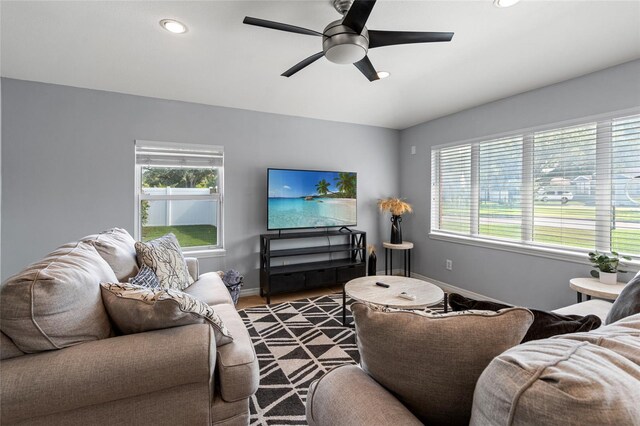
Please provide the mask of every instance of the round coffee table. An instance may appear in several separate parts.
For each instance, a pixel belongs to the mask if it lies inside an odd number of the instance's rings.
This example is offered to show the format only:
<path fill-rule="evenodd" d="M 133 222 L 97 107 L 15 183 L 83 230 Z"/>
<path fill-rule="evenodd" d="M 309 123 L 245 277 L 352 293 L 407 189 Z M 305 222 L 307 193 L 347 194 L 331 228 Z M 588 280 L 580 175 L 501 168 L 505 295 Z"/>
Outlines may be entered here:
<path fill-rule="evenodd" d="M 347 295 L 356 300 L 388 307 L 404 309 L 421 309 L 438 304 L 444 300 L 444 294 L 443 290 L 434 284 L 426 281 L 405 277 L 381 275 L 383 276 L 370 276 L 357 278 L 346 283 L 344 288 L 343 309 L 343 323 L 346 323 L 346 308 L 344 304 Z M 403 292 L 416 296 L 416 300 L 407 300 L 398 296 Z M 389 288 L 378 286 L 375 282 L 381 282 L 389 285 Z"/>

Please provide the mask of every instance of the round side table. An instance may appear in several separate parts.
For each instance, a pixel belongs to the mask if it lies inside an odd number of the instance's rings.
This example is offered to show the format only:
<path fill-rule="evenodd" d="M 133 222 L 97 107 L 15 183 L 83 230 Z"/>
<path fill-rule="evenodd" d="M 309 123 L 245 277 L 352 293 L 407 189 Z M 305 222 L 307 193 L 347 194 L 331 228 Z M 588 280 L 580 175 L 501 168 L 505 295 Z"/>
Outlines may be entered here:
<path fill-rule="evenodd" d="M 603 284 L 598 279 L 592 278 L 574 278 L 570 280 L 570 287 L 577 292 L 577 301 L 578 303 L 582 302 L 582 294 L 586 294 L 587 300 L 591 300 L 591 296 L 608 300 L 615 300 L 619 295 L 626 284 L 621 282 L 614 284 Z"/>
<path fill-rule="evenodd" d="M 383 242 L 383 246 L 385 249 L 385 275 L 393 274 L 393 250 L 400 250 L 404 252 L 404 277 L 410 277 L 411 271 L 411 251 L 415 245 L 411 242 L 407 241 L 403 241 L 403 243 L 399 244 L 393 244 L 389 242 Z M 389 265 L 389 268 L 386 266 Z"/>

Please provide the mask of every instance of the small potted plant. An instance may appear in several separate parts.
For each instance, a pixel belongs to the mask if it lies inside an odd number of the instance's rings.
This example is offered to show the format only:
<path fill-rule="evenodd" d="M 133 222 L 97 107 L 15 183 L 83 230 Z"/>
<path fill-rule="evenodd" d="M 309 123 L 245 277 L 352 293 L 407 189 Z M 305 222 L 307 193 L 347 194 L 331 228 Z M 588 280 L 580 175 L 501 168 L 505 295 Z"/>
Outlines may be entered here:
<path fill-rule="evenodd" d="M 611 252 L 611 256 L 595 251 L 589 253 L 589 259 L 598 270 L 591 270 L 591 275 L 595 278 L 599 278 L 600 282 L 606 284 L 617 284 L 617 273 L 619 272 L 623 273 L 628 272 L 618 269 L 620 259 L 631 260 L 631 258 L 627 256 L 621 256 L 616 252 Z"/>
<path fill-rule="evenodd" d="M 388 198 L 379 201 L 378 205 L 381 211 L 388 211 L 392 214 L 391 220 L 392 224 L 391 233 L 391 238 L 390 240 L 391 244 L 402 244 L 402 236 L 400 224 L 402 220 L 401 216 L 406 213 L 411 213 L 413 210 L 410 204 L 398 198 Z"/>

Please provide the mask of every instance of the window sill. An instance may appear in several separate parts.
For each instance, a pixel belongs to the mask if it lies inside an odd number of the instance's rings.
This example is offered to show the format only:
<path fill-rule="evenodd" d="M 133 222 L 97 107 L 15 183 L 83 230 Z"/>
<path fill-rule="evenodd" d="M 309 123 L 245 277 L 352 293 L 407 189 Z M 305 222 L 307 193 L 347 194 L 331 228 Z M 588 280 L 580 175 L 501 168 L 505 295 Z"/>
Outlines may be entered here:
<path fill-rule="evenodd" d="M 535 256 L 587 265 L 591 265 L 587 257 L 588 250 L 580 251 L 565 250 L 542 246 L 515 243 L 504 241 L 492 240 L 468 236 L 450 234 L 438 232 L 429 232 L 429 239 L 444 241 L 454 243 L 500 250 L 509 252 Z M 631 261 L 625 261 L 621 269 L 631 269 L 637 271 L 640 267 L 640 259 L 635 259 Z"/>
<path fill-rule="evenodd" d="M 206 258 L 221 257 L 226 256 L 226 249 L 204 249 L 202 250 L 183 250 L 184 257 L 192 257 L 200 259 L 202 258 Z"/>

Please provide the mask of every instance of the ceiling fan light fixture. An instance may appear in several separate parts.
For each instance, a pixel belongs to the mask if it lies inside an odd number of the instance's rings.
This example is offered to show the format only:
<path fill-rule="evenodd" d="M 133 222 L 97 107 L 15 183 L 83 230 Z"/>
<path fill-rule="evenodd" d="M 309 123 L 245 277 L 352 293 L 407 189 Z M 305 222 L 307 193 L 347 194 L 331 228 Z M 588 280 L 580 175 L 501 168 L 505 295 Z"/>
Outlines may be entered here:
<path fill-rule="evenodd" d="M 177 34 L 182 34 L 187 32 L 187 26 L 182 23 L 178 21 L 171 19 L 164 19 L 159 22 L 161 27 L 166 30 L 172 33 Z"/>
<path fill-rule="evenodd" d="M 326 58 L 333 63 L 342 64 L 353 64 L 361 60 L 366 56 L 368 49 L 368 32 L 364 27 L 361 34 L 357 33 L 348 27 L 342 25 L 342 20 L 337 20 L 330 23 L 325 29 L 323 33 L 323 50 Z"/>
<path fill-rule="evenodd" d="M 325 57 L 330 61 L 337 64 L 352 64 L 359 61 L 366 56 L 367 52 L 362 46 L 354 44 L 343 44 L 330 47 L 329 49 L 325 51 Z"/>
<path fill-rule="evenodd" d="M 379 79 L 384 79 L 390 76 L 390 73 L 386 71 L 379 71 L 378 70 L 377 75 Z"/>
<path fill-rule="evenodd" d="M 504 8 L 512 6 L 518 3 L 521 0 L 494 0 L 494 6 L 502 8 Z"/>

